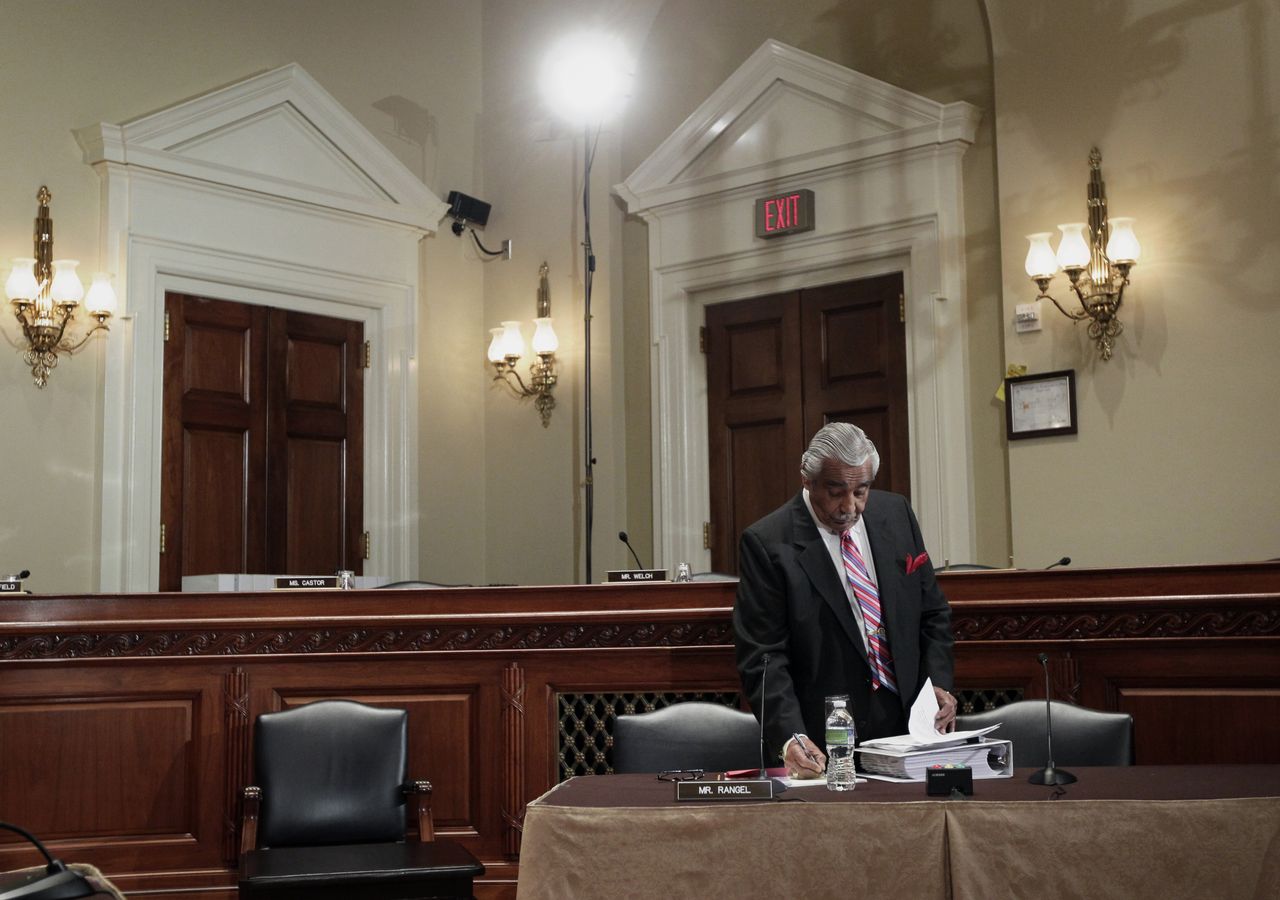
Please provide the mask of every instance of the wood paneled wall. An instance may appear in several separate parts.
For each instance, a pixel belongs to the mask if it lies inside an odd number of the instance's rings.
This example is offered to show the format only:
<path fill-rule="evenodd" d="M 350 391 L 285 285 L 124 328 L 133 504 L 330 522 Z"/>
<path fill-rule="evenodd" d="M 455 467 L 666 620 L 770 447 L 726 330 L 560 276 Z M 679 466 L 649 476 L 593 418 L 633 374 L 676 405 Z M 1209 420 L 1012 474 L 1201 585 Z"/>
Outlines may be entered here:
<path fill-rule="evenodd" d="M 731 643 L 732 583 L 612 586 L 246 594 L 32 597 L 0 601 L 0 807 L 4 817 L 37 833 L 63 860 L 95 863 L 131 896 L 161 891 L 171 897 L 233 896 L 239 790 L 251 781 L 251 725 L 257 714 L 331 696 L 409 709 L 412 776 L 432 780 L 437 829 L 470 848 L 489 868 L 478 896 L 513 896 L 523 807 L 557 780 L 557 693 L 599 691 L 732 691 L 738 688 Z M 940 576 L 954 607 L 958 688 L 1021 688 L 1029 698 L 1044 696 L 1039 651 L 1050 655 L 1054 697 L 1135 715 L 1138 763 L 1275 762 L 1280 744 L 1280 564 L 1110 571 L 976 572 Z M 0 872 L 37 863 L 35 853 L 0 834 Z"/>

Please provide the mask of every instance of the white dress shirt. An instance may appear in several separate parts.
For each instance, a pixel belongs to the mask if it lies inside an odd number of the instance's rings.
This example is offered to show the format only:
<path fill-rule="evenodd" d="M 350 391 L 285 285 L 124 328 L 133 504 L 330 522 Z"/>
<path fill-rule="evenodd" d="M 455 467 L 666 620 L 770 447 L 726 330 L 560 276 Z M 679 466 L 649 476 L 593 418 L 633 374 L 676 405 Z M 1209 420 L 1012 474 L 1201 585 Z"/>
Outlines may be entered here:
<path fill-rule="evenodd" d="M 823 524 L 814 513 L 808 489 L 803 489 L 802 493 L 804 502 L 828 551 L 859 627 L 859 632 L 862 638 L 864 650 L 868 649 L 865 623 L 862 611 L 846 574 L 841 547 L 842 533 L 832 531 Z M 870 581 L 878 588 L 878 581 L 863 518 L 859 516 L 858 520 L 848 531 L 852 537 L 865 564 Z"/>

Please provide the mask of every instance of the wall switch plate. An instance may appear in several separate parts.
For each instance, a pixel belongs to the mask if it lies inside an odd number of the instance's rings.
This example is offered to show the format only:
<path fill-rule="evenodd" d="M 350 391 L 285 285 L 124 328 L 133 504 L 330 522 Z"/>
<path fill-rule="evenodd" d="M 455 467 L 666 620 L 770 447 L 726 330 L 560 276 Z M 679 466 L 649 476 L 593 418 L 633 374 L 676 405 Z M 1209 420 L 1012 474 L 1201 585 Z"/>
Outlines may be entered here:
<path fill-rule="evenodd" d="M 1028 303 L 1016 304 L 1015 309 L 1015 329 L 1016 333 L 1022 333 L 1042 330 L 1040 303 L 1038 300 Z"/>

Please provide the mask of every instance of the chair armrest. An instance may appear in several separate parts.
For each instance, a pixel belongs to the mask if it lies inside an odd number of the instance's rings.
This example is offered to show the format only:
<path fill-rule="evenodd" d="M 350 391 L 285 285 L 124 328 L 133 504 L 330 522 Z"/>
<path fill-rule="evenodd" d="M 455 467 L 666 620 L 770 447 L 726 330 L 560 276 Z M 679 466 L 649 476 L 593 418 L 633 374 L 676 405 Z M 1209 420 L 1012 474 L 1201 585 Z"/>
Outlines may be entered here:
<path fill-rule="evenodd" d="M 429 781 L 421 780 L 415 780 L 402 785 L 403 792 L 410 797 L 416 818 L 419 841 L 424 842 L 434 841 L 434 827 L 431 806 L 432 785 Z"/>
<path fill-rule="evenodd" d="M 243 791 L 240 853 L 243 854 L 256 848 L 256 839 L 262 791 L 259 786 L 246 786 Z"/>

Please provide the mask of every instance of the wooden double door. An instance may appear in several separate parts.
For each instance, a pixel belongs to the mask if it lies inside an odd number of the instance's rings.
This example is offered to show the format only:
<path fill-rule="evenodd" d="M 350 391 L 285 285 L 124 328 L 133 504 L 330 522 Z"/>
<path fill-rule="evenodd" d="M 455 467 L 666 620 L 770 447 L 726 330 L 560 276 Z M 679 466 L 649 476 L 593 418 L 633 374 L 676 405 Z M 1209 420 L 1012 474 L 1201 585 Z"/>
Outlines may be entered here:
<path fill-rule="evenodd" d="M 910 479 L 905 316 L 902 273 L 895 273 L 850 282 L 707 306 L 705 339 L 708 397 L 711 522 L 707 530 L 714 571 L 737 574 L 737 544 L 742 530 L 789 499 L 800 487 L 799 460 L 811 436 L 825 424 L 843 420 L 861 427 L 876 445 L 881 460 L 875 487 L 910 496 Z"/>
<path fill-rule="evenodd" d="M 363 325 L 358 322 L 169 292 L 166 296 L 162 457 L 160 590 L 180 590 L 182 576 L 219 573 L 328 574 L 344 569 L 361 572 L 363 536 Z"/>

